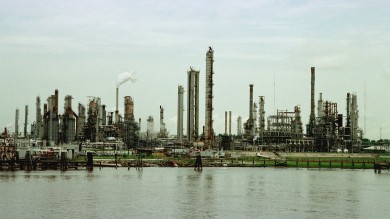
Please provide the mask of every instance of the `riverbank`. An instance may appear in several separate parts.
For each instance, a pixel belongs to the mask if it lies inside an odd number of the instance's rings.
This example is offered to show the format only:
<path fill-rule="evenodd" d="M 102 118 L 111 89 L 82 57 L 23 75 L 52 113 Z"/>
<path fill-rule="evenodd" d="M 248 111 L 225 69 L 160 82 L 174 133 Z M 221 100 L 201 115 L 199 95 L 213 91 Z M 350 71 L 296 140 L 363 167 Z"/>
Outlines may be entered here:
<path fill-rule="evenodd" d="M 385 170 L 390 169 L 390 157 L 379 154 L 358 153 L 354 154 L 334 153 L 303 153 L 267 152 L 227 151 L 224 158 L 202 158 L 202 167 L 275 167 L 316 168 L 330 168 L 353 169 L 366 169 Z M 112 167 L 116 168 L 121 167 L 133 168 L 148 167 L 189 167 L 193 168 L 195 164 L 195 158 L 192 158 L 184 156 L 180 157 L 162 156 L 142 156 L 142 158 L 133 155 L 131 156 L 121 155 L 123 156 L 91 156 L 89 159 L 88 156 L 83 156 L 70 160 L 65 158 L 61 159 L 48 159 L 25 161 L 27 160 L 20 160 L 12 162 L 2 162 L 0 166 L 0 170 L 39 170 L 58 169 L 62 170 L 75 169 L 91 169 L 94 167 L 102 168 L 107 167 Z"/>
<path fill-rule="evenodd" d="M 377 154 L 350 154 L 328 153 L 283 153 L 263 152 L 259 153 L 253 152 L 227 152 L 227 158 L 206 158 L 202 159 L 202 163 L 203 167 L 288 167 L 311 168 L 331 168 L 354 169 L 373 169 L 375 163 L 390 163 L 390 158 L 386 157 L 382 157 Z M 94 158 L 94 167 L 138 167 L 142 165 L 142 167 L 194 167 L 195 159 L 193 158 L 181 157 L 177 158 L 169 157 L 165 157 L 158 159 L 142 159 L 142 164 L 139 163 L 139 159 L 132 159 L 120 158 L 116 161 L 113 159 L 104 159 Z"/>

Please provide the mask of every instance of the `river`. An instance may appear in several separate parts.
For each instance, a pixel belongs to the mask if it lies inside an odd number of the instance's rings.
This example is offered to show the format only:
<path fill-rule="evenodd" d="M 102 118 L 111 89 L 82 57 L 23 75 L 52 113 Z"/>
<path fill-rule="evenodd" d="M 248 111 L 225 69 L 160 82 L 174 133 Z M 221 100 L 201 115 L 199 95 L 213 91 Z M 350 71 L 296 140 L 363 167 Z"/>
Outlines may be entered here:
<path fill-rule="evenodd" d="M 0 218 L 390 218 L 389 202 L 390 198 L 390 173 L 375 174 L 373 170 L 310 169 L 296 168 L 206 168 L 199 173 L 190 168 L 145 168 L 141 171 L 124 168 L 104 168 L 100 170 L 96 168 L 91 172 L 80 170 L 63 172 L 59 171 L 0 171 Z"/>

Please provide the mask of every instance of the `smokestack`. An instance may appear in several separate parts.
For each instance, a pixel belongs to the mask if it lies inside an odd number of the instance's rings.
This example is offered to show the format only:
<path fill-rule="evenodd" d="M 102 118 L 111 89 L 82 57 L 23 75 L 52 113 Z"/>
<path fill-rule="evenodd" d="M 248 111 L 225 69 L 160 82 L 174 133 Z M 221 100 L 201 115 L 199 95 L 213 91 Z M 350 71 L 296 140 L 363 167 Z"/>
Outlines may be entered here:
<path fill-rule="evenodd" d="M 26 105 L 25 108 L 25 116 L 24 131 L 24 137 L 27 138 L 27 129 L 28 115 L 28 105 Z"/>
<path fill-rule="evenodd" d="M 252 120 L 253 120 L 253 84 L 248 85 L 250 86 L 250 94 L 249 109 L 249 119 Z"/>
<path fill-rule="evenodd" d="M 15 137 L 17 138 L 19 134 L 19 127 L 18 123 L 19 119 L 19 109 L 16 109 L 15 116 Z"/>
<path fill-rule="evenodd" d="M 226 110 L 225 112 L 225 135 L 227 135 L 227 116 L 228 112 Z"/>
<path fill-rule="evenodd" d="M 315 67 L 311 67 L 311 106 L 310 121 L 311 121 L 313 125 L 314 124 L 315 116 Z"/>
<path fill-rule="evenodd" d="M 55 112 L 55 117 L 57 117 L 58 113 L 58 102 L 59 94 L 58 89 L 55 90 L 54 101 L 54 107 L 53 111 Z"/>
<path fill-rule="evenodd" d="M 183 100 L 184 90 L 183 86 L 179 85 L 178 88 L 178 100 L 177 125 L 177 138 L 178 140 L 182 140 L 183 136 L 183 115 L 184 109 Z"/>
<path fill-rule="evenodd" d="M 229 137 L 231 134 L 231 127 L 232 129 L 231 122 L 232 116 L 230 115 L 232 115 L 230 110 L 229 113 Z"/>
<path fill-rule="evenodd" d="M 119 117 L 118 113 L 119 115 L 118 104 L 119 89 L 119 87 L 116 87 L 116 104 L 115 119 L 115 123 L 118 123 L 119 121 Z"/>
<path fill-rule="evenodd" d="M 240 136 L 241 136 L 242 132 L 242 117 L 240 116 L 238 116 L 237 121 L 237 135 Z"/>

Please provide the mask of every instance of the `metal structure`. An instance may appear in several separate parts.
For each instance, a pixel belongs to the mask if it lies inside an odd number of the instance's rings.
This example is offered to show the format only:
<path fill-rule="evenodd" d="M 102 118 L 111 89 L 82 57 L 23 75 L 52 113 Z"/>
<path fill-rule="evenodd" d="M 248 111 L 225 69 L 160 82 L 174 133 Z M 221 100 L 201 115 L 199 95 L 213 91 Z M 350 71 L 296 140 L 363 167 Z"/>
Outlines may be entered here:
<path fill-rule="evenodd" d="M 42 139 L 43 137 L 43 125 L 42 118 L 41 105 L 41 101 L 39 96 L 37 97 L 36 98 L 36 117 L 34 135 L 34 139 Z"/>
<path fill-rule="evenodd" d="M 164 117 L 164 109 L 161 105 L 160 108 L 160 131 L 158 135 L 159 138 L 167 138 L 168 136 L 167 130 L 165 126 Z"/>
<path fill-rule="evenodd" d="M 73 110 L 72 107 L 72 96 L 68 95 L 65 98 L 64 109 L 64 113 L 62 117 L 62 127 L 63 139 L 62 139 L 64 143 L 70 143 L 75 141 L 76 139 L 76 123 L 78 116 Z"/>
<path fill-rule="evenodd" d="M 126 121 L 130 121 L 134 116 L 134 102 L 131 96 L 125 96 L 124 99 L 124 119 L 125 123 Z"/>
<path fill-rule="evenodd" d="M 206 92 L 205 101 L 205 127 L 204 132 L 205 148 L 211 148 L 214 139 L 213 120 L 213 114 L 212 116 L 213 110 L 213 78 L 214 70 L 213 66 L 214 60 L 214 51 L 210 46 L 209 49 L 206 54 L 206 89 L 205 94 Z"/>
<path fill-rule="evenodd" d="M 190 68 L 191 69 L 187 71 L 188 75 L 188 81 L 187 102 L 187 138 L 189 142 L 197 141 L 199 136 L 199 81 L 199 71 L 194 70 L 191 66 Z"/>
<path fill-rule="evenodd" d="M 2 163 L 7 162 L 12 165 L 16 158 L 16 146 L 15 142 L 13 142 L 10 134 L 6 128 L 5 127 L 4 132 L 3 131 L 0 135 L 0 169 L 2 165 Z"/>
<path fill-rule="evenodd" d="M 229 134 L 228 132 L 229 136 L 231 135 L 232 121 L 232 113 L 233 112 L 229 111 Z"/>
<path fill-rule="evenodd" d="M 47 98 L 47 106 L 46 104 L 44 108 L 45 112 L 44 114 L 45 128 L 45 135 L 46 139 L 49 143 L 49 145 L 55 144 L 59 142 L 59 133 L 60 129 L 59 124 L 58 103 L 59 93 L 57 89 L 56 89 L 54 94 Z"/>
<path fill-rule="evenodd" d="M 264 96 L 259 96 L 259 113 L 258 111 L 259 115 L 258 128 L 259 133 L 262 133 L 265 129 L 265 98 Z"/>
<path fill-rule="evenodd" d="M 27 136 L 28 134 L 27 129 L 28 123 L 27 125 L 28 121 L 28 105 L 26 105 L 25 108 L 25 114 L 24 129 L 24 138 L 25 138 L 29 137 Z"/>
<path fill-rule="evenodd" d="M 184 90 L 183 86 L 179 85 L 178 88 L 178 104 L 177 121 L 177 140 L 181 141 L 182 139 L 183 141 L 183 121 L 184 103 L 183 98 L 184 94 Z"/>
<path fill-rule="evenodd" d="M 228 112 L 226 110 L 225 113 L 225 130 L 224 134 L 227 135 L 227 131 L 228 121 L 227 123 L 228 119 L 227 121 Z"/>
<path fill-rule="evenodd" d="M 148 116 L 147 121 L 147 138 L 150 140 L 154 138 L 154 120 L 152 116 Z"/>
<path fill-rule="evenodd" d="M 237 136 L 241 136 L 242 134 L 242 117 L 240 116 L 238 116 L 237 121 Z"/>
<path fill-rule="evenodd" d="M 255 135 L 255 129 L 256 131 L 254 116 L 254 111 L 255 109 L 253 101 L 253 84 L 250 84 L 249 87 L 250 87 L 249 98 L 249 116 L 248 120 L 244 123 L 245 135 L 245 137 L 248 142 L 252 142 L 253 139 Z"/>
<path fill-rule="evenodd" d="M 15 134 L 14 132 L 15 138 L 17 138 L 19 137 L 19 109 L 16 109 L 15 114 Z"/>
<path fill-rule="evenodd" d="M 305 134 L 309 137 L 313 137 L 314 136 L 315 118 L 315 67 L 311 67 L 311 101 L 310 114 L 309 123 L 307 126 L 307 134 Z"/>
<path fill-rule="evenodd" d="M 93 97 L 89 97 L 89 101 L 87 115 L 88 115 L 86 123 L 84 129 L 84 133 L 85 139 L 87 139 L 91 141 L 92 142 L 97 142 L 100 140 L 99 137 L 99 114 L 100 98 Z"/>
<path fill-rule="evenodd" d="M 346 121 L 346 125 L 344 133 L 344 141 L 347 149 L 351 151 L 351 152 L 360 150 L 361 148 L 361 144 L 363 136 L 363 131 L 359 128 L 358 121 L 359 115 L 357 100 L 357 95 L 355 94 L 347 93 L 347 103 L 346 110 L 347 114 Z"/>
<path fill-rule="evenodd" d="M 118 106 L 119 102 L 118 104 L 119 92 L 119 88 L 117 85 L 116 90 L 116 103 L 115 118 L 115 122 L 116 124 L 119 123 L 119 111 Z"/>
<path fill-rule="evenodd" d="M 315 139 L 315 150 L 321 152 L 329 152 L 335 146 L 340 146 L 341 142 L 339 129 L 343 127 L 338 127 L 339 121 L 338 123 L 339 115 L 337 109 L 337 103 L 333 103 L 329 101 L 325 101 L 324 103 L 319 104 L 319 115 L 321 116 L 316 118 L 316 125 L 313 130 L 314 135 Z M 322 96 L 319 100 L 322 101 Z"/>
<path fill-rule="evenodd" d="M 76 135 L 78 140 L 83 140 L 84 138 L 84 131 L 86 119 L 86 110 L 85 106 L 80 103 L 78 105 L 78 115 L 76 123 L 77 123 L 76 128 Z"/>
<path fill-rule="evenodd" d="M 296 140 L 303 139 L 303 132 L 301 118 L 300 113 L 300 109 L 297 105 L 295 108 L 294 106 L 294 111 L 290 112 L 286 110 L 277 110 L 277 114 L 275 115 L 268 116 L 267 121 L 267 129 L 263 131 L 259 130 L 259 136 L 258 141 L 262 142 L 262 144 L 286 144 L 287 140 L 294 139 Z"/>

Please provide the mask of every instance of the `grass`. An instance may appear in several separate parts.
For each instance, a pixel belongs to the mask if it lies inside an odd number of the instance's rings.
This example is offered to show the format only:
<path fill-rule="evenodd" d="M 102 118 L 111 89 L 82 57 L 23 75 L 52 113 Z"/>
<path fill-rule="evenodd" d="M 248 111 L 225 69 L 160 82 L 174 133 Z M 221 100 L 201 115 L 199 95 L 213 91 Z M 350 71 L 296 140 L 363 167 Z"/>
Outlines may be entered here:
<path fill-rule="evenodd" d="M 374 169 L 373 163 L 378 162 L 383 162 L 390 163 L 390 158 L 356 157 L 288 157 L 277 159 L 277 160 L 259 157 L 247 156 L 248 157 L 233 158 L 203 159 L 203 166 L 220 166 L 224 165 L 229 166 L 263 167 L 273 167 L 277 166 L 307 168 L 331 168 L 354 169 Z M 152 156 L 143 156 L 143 159 L 163 159 L 163 162 L 170 162 L 173 160 L 180 166 L 193 166 L 195 161 L 194 159 L 184 157 L 176 158 L 151 155 Z M 125 160 L 130 159 L 137 160 L 138 156 L 133 155 L 129 156 L 125 155 L 117 156 L 117 160 Z M 116 156 L 94 156 L 94 159 L 101 159 L 114 160 Z M 82 161 L 86 161 L 86 157 L 80 157 L 76 160 Z"/>

